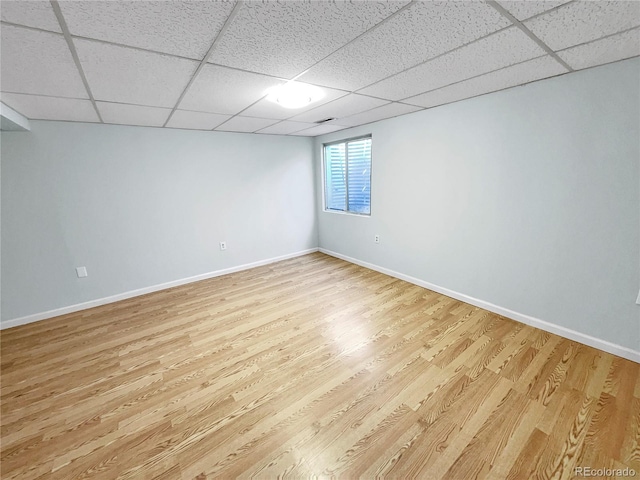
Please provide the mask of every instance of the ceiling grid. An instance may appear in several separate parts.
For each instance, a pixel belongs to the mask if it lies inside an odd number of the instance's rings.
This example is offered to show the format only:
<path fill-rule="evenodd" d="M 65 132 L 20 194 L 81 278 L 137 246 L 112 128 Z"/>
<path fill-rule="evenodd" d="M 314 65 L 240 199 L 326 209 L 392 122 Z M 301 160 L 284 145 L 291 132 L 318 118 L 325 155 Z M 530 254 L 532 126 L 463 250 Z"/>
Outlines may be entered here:
<path fill-rule="evenodd" d="M 621 0 L 455 0 L 385 0 L 317 2 L 263 0 L 195 0 L 162 1 L 2 0 L 0 4 L 2 47 L 0 100 L 30 119 L 59 120 L 282 135 L 314 136 L 405 114 L 640 55 L 640 2 Z M 267 90 L 292 80 L 320 87 L 325 97 L 299 109 L 286 109 L 266 99 Z"/>
<path fill-rule="evenodd" d="M 167 119 L 164 123 L 163 127 L 167 125 L 171 118 L 182 101 L 188 90 L 194 82 L 204 67 L 207 63 L 215 48 L 217 43 L 233 20 L 242 4 L 242 2 L 238 1 L 224 23 L 222 27 L 204 56 L 196 70 L 178 99 Z"/>
<path fill-rule="evenodd" d="M 503 7 L 494 0 L 487 0 L 487 3 L 496 9 L 499 13 L 503 15 L 522 31 L 542 48 L 553 58 L 570 72 L 574 70 L 557 55 L 554 51 L 532 32 L 525 25 L 512 15 Z"/>
<path fill-rule="evenodd" d="M 411 0 L 411 1 L 398 10 L 382 20 L 382 21 L 372 27 L 346 43 L 324 57 L 318 60 L 313 64 L 286 81 L 296 81 L 311 68 L 338 51 L 356 41 L 365 34 L 374 30 L 407 8 L 417 0 Z M 262 102 L 262 103 L 266 102 L 267 95 L 263 95 L 262 98 L 254 102 L 236 114 L 236 117 L 248 111 L 253 107 Z M 281 120 L 265 127 L 259 131 L 264 133 L 267 128 L 274 132 L 276 126 L 284 120 Z M 312 110 L 322 105 L 315 104 L 311 109 Z M 289 133 L 295 133 L 304 129 L 302 129 Z M 289 118 L 296 118 L 294 117 L 286 117 Z"/>
<path fill-rule="evenodd" d="M 76 49 L 61 11 L 57 0 L 50 0 L 51 5 L 57 20 L 58 20 L 60 27 L 73 59 L 88 95 L 100 122 L 103 122 L 103 120 L 88 82 L 78 56 Z"/>

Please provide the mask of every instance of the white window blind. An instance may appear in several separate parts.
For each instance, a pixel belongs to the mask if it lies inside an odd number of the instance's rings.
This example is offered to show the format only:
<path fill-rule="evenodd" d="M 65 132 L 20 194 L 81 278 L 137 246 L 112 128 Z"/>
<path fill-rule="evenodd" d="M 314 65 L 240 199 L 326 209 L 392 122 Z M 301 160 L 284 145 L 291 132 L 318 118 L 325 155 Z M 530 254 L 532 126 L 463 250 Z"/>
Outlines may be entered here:
<path fill-rule="evenodd" d="M 371 185 L 371 136 L 338 143 L 324 145 L 325 193 L 325 209 L 369 215 L 370 211 Z"/>

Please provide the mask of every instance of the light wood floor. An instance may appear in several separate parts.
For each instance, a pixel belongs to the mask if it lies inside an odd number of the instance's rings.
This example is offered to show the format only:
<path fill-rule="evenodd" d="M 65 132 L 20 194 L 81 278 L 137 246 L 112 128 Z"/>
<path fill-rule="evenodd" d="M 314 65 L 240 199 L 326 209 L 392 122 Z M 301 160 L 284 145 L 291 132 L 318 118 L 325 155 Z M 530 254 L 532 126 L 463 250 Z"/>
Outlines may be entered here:
<path fill-rule="evenodd" d="M 310 477 L 359 478 L 487 479 L 572 478 L 574 466 L 597 468 L 634 468 L 640 478 L 640 365 L 544 332 L 407 283 L 318 253 L 8 330 L 1 332 L 2 390 L 1 463 L 2 479 L 153 478 L 173 479 Z"/>

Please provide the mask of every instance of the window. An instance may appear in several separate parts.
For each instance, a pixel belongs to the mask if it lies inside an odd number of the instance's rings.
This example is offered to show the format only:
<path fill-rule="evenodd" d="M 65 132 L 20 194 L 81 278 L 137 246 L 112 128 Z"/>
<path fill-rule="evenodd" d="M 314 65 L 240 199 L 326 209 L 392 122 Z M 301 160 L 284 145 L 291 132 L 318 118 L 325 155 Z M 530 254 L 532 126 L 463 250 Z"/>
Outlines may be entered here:
<path fill-rule="evenodd" d="M 325 205 L 325 210 L 332 211 L 339 211 L 366 215 L 370 215 L 371 183 L 371 137 L 366 137 L 324 145 Z"/>

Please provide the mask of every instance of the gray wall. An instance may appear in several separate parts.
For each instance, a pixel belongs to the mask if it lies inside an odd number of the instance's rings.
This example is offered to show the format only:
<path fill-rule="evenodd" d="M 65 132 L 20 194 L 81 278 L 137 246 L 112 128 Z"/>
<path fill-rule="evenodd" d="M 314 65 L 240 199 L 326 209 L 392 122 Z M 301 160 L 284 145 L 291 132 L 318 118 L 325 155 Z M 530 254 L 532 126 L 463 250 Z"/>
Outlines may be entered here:
<path fill-rule="evenodd" d="M 33 121 L 31 132 L 3 132 L 1 149 L 2 239 L 2 317 L 3 321 L 201 274 L 317 247 L 317 233 L 312 140 L 305 138 L 190 131 L 151 128 Z M 89 277 L 77 279 L 76 266 L 87 266 Z M 224 253 L 218 249 L 222 239 L 229 245 Z"/>
<path fill-rule="evenodd" d="M 493 304 L 632 349 L 640 350 L 640 307 L 635 302 L 640 284 L 640 105 L 640 61 L 636 58 L 328 135 L 316 139 L 317 192 L 321 192 L 321 143 L 368 133 L 373 135 L 372 216 L 368 218 L 319 211 L 320 247 L 408 275 Z M 374 234 L 381 234 L 381 244 L 373 244 Z"/>

